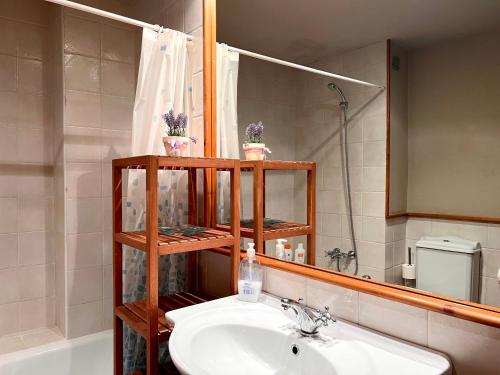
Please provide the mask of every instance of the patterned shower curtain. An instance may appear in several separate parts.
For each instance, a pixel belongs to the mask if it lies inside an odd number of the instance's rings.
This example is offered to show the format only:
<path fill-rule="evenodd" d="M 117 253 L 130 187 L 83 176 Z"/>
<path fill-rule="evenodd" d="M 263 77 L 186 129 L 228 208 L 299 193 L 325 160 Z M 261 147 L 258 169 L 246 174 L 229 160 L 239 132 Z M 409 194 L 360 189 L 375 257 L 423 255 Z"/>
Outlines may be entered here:
<path fill-rule="evenodd" d="M 141 155 L 148 154 L 165 155 L 162 139 L 165 130 L 162 115 L 172 109 L 176 113 L 185 112 L 189 118 L 192 106 L 188 68 L 187 41 L 185 34 L 171 30 L 163 30 L 159 32 L 143 29 L 141 56 L 133 117 L 132 146 L 132 155 Z M 187 222 L 187 176 L 181 171 L 161 171 L 159 175 L 158 200 L 159 226 L 181 225 Z M 145 170 L 128 170 L 126 195 L 125 230 L 140 230 L 145 228 Z M 145 253 L 128 247 L 124 251 L 123 278 L 124 286 L 123 295 L 125 303 L 146 298 L 146 279 Z M 183 254 L 159 257 L 159 295 L 167 295 L 183 291 L 185 287 L 186 259 Z M 145 351 L 145 340 L 126 325 L 124 331 L 124 370 L 126 374 L 136 370 L 144 370 L 146 362 Z M 164 342 L 160 349 L 160 361 L 168 360 L 168 344 Z"/>

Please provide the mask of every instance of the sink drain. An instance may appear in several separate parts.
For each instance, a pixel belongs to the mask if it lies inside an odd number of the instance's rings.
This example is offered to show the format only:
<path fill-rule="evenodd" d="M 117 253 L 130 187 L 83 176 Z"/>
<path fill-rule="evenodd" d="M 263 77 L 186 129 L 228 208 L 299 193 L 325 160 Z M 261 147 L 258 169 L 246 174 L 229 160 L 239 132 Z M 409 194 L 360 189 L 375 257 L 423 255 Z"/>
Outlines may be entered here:
<path fill-rule="evenodd" d="M 294 344 L 293 346 L 292 344 L 291 350 L 292 348 L 292 352 L 296 357 L 299 353 L 299 349 L 298 346 Z"/>

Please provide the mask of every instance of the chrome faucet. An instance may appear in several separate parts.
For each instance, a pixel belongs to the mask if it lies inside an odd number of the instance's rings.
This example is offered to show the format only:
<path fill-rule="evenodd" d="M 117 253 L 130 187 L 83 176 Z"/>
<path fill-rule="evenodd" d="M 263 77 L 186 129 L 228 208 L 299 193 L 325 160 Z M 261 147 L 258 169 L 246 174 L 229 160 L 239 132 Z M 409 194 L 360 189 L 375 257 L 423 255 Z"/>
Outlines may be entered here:
<path fill-rule="evenodd" d="M 297 301 L 291 299 L 283 298 L 281 300 L 281 305 L 285 311 L 292 309 L 296 316 L 300 329 L 300 333 L 305 336 L 311 336 L 316 335 L 319 331 L 319 327 L 323 326 L 327 326 L 331 323 L 336 322 L 336 321 L 329 312 L 329 308 L 327 306 L 323 312 L 317 309 L 313 309 L 306 306 L 302 303 L 303 299 L 301 298 Z"/>

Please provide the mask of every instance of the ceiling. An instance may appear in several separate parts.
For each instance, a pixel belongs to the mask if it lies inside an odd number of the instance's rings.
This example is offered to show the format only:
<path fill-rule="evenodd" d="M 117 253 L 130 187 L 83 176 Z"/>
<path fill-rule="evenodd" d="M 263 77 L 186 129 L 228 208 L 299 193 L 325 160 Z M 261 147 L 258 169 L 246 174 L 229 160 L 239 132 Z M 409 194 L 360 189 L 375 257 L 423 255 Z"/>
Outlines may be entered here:
<path fill-rule="evenodd" d="M 217 0 L 217 41 L 226 43 L 230 45 L 279 58 L 302 63 L 310 62 L 335 53 L 365 46 L 382 40 L 391 39 L 408 48 L 418 48 L 444 40 L 500 28 L 500 0 L 301 0 Z"/>

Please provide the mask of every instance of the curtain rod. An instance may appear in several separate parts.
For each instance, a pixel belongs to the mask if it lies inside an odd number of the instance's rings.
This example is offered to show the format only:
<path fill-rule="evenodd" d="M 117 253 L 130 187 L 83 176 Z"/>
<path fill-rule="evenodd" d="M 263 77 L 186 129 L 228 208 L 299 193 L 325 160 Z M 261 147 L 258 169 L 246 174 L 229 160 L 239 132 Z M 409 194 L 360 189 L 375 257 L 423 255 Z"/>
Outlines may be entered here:
<path fill-rule="evenodd" d="M 271 62 L 305 71 L 325 76 L 342 80 L 367 86 L 374 87 L 381 89 L 385 89 L 385 86 L 375 84 L 336 74 L 324 71 L 301 65 L 282 60 L 259 54 L 249 51 L 229 46 L 227 48 L 231 51 L 237 52 L 244 55 L 258 59 Z"/>
<path fill-rule="evenodd" d="M 165 28 L 158 25 L 154 25 L 127 17 L 119 15 L 106 11 L 98 9 L 88 6 L 80 4 L 67 0 L 45 0 L 45 1 L 53 3 L 67 7 L 79 10 L 84 12 L 93 14 L 125 23 L 143 28 L 151 29 L 155 31 L 160 31 Z M 193 36 L 187 35 L 187 40 L 192 40 Z"/>

